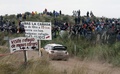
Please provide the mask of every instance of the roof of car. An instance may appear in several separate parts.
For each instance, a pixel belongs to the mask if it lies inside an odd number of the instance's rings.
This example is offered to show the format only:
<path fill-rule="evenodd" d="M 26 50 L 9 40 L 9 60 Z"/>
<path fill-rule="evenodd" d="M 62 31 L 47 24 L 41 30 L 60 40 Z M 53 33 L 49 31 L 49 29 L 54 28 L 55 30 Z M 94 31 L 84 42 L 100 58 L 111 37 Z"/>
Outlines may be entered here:
<path fill-rule="evenodd" d="M 55 46 L 62 46 L 64 45 L 53 43 L 49 44 L 46 45 Z"/>

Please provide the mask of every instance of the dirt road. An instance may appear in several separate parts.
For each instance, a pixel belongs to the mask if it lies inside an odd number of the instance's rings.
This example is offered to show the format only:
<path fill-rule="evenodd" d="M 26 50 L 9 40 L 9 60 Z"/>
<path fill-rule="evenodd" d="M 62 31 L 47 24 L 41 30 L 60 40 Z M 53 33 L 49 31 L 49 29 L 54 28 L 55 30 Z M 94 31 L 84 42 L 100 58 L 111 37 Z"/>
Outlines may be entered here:
<path fill-rule="evenodd" d="M 115 68 L 111 65 L 106 63 L 93 62 L 92 60 L 92 62 L 88 61 L 82 61 L 78 60 L 75 58 L 70 58 L 69 61 L 51 61 L 52 66 L 56 69 L 62 72 L 67 72 L 67 74 L 72 74 L 70 73 L 74 74 L 74 72 L 78 72 L 75 74 L 82 74 L 80 73 L 89 74 L 120 74 L 120 68 Z"/>
<path fill-rule="evenodd" d="M 83 73 L 84 71 L 84 74 L 120 74 L 120 68 L 116 67 L 113 67 L 111 64 L 99 62 L 97 61 L 92 61 L 88 60 L 90 61 L 86 60 L 82 61 L 80 59 L 76 58 L 71 58 L 67 61 L 58 60 L 54 60 L 50 61 L 50 63 L 51 67 L 52 67 L 56 70 L 57 70 L 66 74 L 67 73 L 68 74 L 72 74 L 70 73 L 74 74 L 74 72 L 78 72 L 75 74 L 81 74 L 81 71 Z M 36 58 L 37 57 L 38 59 L 38 52 L 29 51 L 28 55 L 33 58 L 33 57 Z"/>

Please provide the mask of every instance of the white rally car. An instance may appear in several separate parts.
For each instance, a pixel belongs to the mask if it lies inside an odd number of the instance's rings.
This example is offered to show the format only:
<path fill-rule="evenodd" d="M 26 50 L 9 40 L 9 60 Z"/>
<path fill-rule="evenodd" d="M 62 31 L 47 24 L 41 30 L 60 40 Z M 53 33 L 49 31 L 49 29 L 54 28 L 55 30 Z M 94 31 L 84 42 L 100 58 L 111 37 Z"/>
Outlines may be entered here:
<path fill-rule="evenodd" d="M 52 60 L 57 59 L 55 60 L 59 59 L 67 61 L 69 57 L 69 54 L 67 50 L 67 47 L 63 45 L 59 44 L 51 43 L 53 44 L 48 44 L 44 46 L 43 50 L 47 53 L 47 57 L 48 55 L 50 60 L 51 58 Z M 43 53 L 43 55 L 44 55 L 44 54 Z"/>

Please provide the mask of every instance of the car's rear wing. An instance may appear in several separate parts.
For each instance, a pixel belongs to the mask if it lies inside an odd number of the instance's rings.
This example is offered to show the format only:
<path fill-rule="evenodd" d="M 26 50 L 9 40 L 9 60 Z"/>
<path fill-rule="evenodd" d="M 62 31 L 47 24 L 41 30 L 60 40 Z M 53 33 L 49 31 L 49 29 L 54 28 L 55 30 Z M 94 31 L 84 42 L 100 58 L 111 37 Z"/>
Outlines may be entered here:
<path fill-rule="evenodd" d="M 51 49 L 54 50 L 67 50 L 67 47 L 65 46 L 55 46 Z"/>

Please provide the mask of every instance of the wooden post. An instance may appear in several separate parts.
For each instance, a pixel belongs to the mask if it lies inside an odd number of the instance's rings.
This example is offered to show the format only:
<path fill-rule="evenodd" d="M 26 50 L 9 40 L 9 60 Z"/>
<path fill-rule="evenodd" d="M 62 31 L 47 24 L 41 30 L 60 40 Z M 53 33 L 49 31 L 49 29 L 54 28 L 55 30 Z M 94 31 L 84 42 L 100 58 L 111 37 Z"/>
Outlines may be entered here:
<path fill-rule="evenodd" d="M 77 54 L 76 45 L 74 45 L 74 50 L 76 56 Z"/>
<path fill-rule="evenodd" d="M 9 41 L 10 39 L 8 35 L 8 49 L 9 51 L 10 47 Z"/>
<path fill-rule="evenodd" d="M 10 40 L 9 36 L 4 37 L 4 40 L 6 40 L 8 44 L 8 51 L 10 47 L 9 46 L 9 38 Z"/>
<path fill-rule="evenodd" d="M 27 61 L 26 50 L 23 49 L 24 57 L 24 61 L 25 65 L 27 65 Z"/>
<path fill-rule="evenodd" d="M 38 50 L 39 48 L 38 52 L 38 56 L 41 57 L 42 56 L 41 52 L 40 48 L 41 50 L 41 40 L 38 40 Z"/>

